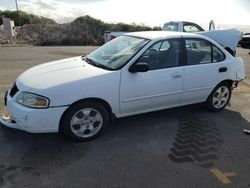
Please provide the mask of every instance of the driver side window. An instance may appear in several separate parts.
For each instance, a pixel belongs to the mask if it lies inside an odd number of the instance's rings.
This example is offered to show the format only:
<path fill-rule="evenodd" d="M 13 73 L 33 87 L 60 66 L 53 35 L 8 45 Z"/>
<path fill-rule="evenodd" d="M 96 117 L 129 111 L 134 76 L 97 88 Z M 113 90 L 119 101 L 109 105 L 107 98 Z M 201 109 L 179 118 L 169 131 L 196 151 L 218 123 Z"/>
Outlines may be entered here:
<path fill-rule="evenodd" d="M 179 39 L 168 39 L 170 40 L 166 40 L 158 42 L 150 47 L 137 61 L 138 62 L 143 62 L 148 64 L 149 66 L 149 70 L 153 70 L 166 68 L 175 67 L 179 65 L 180 53 L 180 48 L 181 40 Z"/>

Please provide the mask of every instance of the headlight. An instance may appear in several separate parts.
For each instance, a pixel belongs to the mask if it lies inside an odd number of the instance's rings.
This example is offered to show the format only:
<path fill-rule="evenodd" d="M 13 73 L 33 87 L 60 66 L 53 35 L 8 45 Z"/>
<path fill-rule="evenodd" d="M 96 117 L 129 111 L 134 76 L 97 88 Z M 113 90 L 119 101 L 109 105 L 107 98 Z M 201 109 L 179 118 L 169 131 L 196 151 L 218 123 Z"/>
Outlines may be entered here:
<path fill-rule="evenodd" d="M 48 108 L 49 104 L 49 99 L 45 97 L 41 96 L 31 93 L 25 92 L 23 92 L 19 94 L 16 99 L 16 102 L 24 106 L 30 107 L 33 108 Z"/>

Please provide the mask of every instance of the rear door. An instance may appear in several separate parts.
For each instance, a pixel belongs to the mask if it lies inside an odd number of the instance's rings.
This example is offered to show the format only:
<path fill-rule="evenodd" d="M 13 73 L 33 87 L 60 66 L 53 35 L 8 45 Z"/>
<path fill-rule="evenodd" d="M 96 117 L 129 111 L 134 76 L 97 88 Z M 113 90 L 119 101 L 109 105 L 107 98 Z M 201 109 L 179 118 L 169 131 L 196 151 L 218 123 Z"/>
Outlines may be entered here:
<path fill-rule="evenodd" d="M 184 69 L 184 94 L 182 100 L 182 104 L 189 104 L 206 101 L 207 98 L 216 85 L 227 78 L 229 66 L 225 59 L 225 54 L 216 46 L 210 42 L 204 39 L 196 38 L 184 38 L 186 53 L 186 61 L 187 59 L 186 65 Z"/>

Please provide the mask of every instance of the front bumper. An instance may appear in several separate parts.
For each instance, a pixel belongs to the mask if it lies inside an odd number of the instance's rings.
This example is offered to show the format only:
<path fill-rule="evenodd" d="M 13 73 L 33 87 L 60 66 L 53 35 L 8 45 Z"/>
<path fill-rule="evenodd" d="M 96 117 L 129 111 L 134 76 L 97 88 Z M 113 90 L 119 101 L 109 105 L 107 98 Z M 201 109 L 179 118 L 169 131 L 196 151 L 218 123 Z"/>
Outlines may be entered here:
<path fill-rule="evenodd" d="M 67 108 L 68 107 L 60 107 L 44 109 L 39 109 L 29 108 L 16 103 L 15 97 L 16 95 L 12 98 L 7 92 L 6 98 L 6 102 L 8 111 L 10 115 L 9 117 L 7 116 L 1 116 L 0 119 L 0 123 L 7 127 L 13 128 L 21 130 L 32 133 L 47 133 L 58 132 L 60 120 L 62 115 Z"/>
<path fill-rule="evenodd" d="M 0 123 L 5 126 L 8 127 L 19 129 L 23 130 L 19 127 L 21 126 L 18 126 L 14 119 L 10 116 L 3 114 L 5 115 L 1 115 L 0 118 Z"/>

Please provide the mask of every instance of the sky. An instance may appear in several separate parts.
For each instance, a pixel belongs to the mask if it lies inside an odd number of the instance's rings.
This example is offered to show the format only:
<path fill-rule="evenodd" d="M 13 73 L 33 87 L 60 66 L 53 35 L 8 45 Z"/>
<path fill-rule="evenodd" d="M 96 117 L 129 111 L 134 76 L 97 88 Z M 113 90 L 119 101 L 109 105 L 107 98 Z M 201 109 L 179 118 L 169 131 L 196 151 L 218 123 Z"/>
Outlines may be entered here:
<path fill-rule="evenodd" d="M 97 18 L 110 23 L 116 23 L 120 22 L 129 23 L 143 24 L 151 26 L 162 26 L 165 22 L 172 21 L 181 21 L 179 20 L 191 21 L 202 25 L 207 24 L 212 18 L 216 24 L 245 25 L 250 25 L 250 0 L 42 0 L 17 0 L 19 9 L 25 11 L 54 19 L 59 23 L 71 22 L 76 17 L 87 15 Z M 15 0 L 0 0 L 0 10 L 15 10 Z"/>

